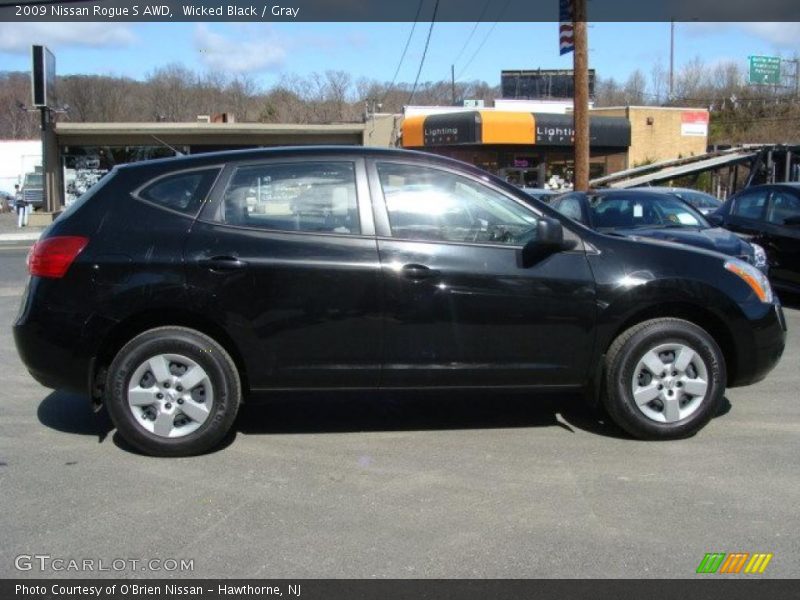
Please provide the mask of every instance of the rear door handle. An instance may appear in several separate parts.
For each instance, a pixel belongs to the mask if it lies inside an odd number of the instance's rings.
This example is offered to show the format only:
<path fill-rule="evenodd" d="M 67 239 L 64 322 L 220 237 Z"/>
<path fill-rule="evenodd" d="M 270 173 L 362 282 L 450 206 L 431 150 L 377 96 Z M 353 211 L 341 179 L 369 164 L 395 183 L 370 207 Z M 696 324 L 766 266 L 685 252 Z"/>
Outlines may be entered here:
<path fill-rule="evenodd" d="M 432 269 L 426 266 L 418 264 L 407 264 L 402 267 L 401 272 L 403 276 L 409 279 L 417 280 L 426 279 L 439 276 L 440 275 L 440 271 Z"/>
<path fill-rule="evenodd" d="M 216 256 L 211 258 L 201 259 L 198 262 L 201 267 L 214 271 L 231 271 L 244 269 L 248 266 L 246 262 L 232 256 Z"/>

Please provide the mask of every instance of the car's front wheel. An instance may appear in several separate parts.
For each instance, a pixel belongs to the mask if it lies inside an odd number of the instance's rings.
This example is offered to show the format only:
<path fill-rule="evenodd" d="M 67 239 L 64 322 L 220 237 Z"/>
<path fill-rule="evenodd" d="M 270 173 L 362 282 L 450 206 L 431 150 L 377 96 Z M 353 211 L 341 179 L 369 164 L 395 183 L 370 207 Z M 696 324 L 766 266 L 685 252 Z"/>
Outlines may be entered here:
<path fill-rule="evenodd" d="M 673 439 L 691 436 L 704 426 L 717 412 L 725 392 L 726 373 L 724 357 L 717 343 L 705 330 L 688 321 L 672 318 L 660 318 L 637 324 L 620 335 L 611 345 L 606 355 L 604 404 L 614 421 L 633 436 L 644 439 Z"/>
<path fill-rule="evenodd" d="M 108 371 L 106 404 L 110 415 L 121 436 L 136 449 L 148 454 L 160 456 L 183 456 L 203 453 L 218 445 L 233 425 L 242 395 L 239 375 L 234 361 L 221 345 L 211 338 L 197 331 L 182 327 L 161 327 L 144 332 L 132 339 L 118 352 Z"/>

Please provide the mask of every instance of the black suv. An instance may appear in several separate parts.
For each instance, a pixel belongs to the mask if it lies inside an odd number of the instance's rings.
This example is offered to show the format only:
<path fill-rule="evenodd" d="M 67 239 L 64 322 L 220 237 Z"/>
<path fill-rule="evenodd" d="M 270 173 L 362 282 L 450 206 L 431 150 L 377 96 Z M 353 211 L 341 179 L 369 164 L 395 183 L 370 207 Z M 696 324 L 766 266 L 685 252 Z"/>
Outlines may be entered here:
<path fill-rule="evenodd" d="M 770 279 L 775 287 L 786 292 L 800 294 L 800 184 L 796 183 L 761 185 L 746 188 L 727 200 L 720 209 L 708 217 L 711 222 L 725 227 L 763 246 L 768 259 Z"/>
<path fill-rule="evenodd" d="M 104 401 L 121 435 L 141 451 L 162 456 L 201 453 L 217 445 L 232 426 L 241 400 L 280 390 L 410 388 L 528 388 L 532 390 L 583 390 L 590 399 L 601 398 L 614 420 L 636 437 L 655 439 L 683 437 L 697 432 L 717 411 L 726 387 L 756 383 L 774 367 L 784 348 L 786 322 L 762 272 L 737 258 L 663 241 L 636 241 L 592 231 L 527 197 L 521 190 L 466 164 L 425 154 L 384 149 L 307 147 L 206 154 L 117 167 L 51 224 L 29 256 L 30 278 L 14 330 L 18 351 L 33 376 L 45 386 L 88 392 L 97 401 Z"/>

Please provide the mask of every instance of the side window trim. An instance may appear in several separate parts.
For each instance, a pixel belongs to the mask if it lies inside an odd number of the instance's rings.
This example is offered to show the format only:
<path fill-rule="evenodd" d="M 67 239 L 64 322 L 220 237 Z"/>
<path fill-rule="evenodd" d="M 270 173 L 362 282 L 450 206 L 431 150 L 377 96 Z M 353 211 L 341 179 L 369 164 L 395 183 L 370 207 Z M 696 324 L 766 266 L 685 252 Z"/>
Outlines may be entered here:
<path fill-rule="evenodd" d="M 150 179 L 129 193 L 136 200 L 158 209 L 193 220 L 196 220 L 203 213 L 205 208 L 209 201 L 213 196 L 215 190 L 225 169 L 226 164 L 213 164 L 167 172 Z M 162 180 L 168 178 L 196 172 L 207 171 L 211 171 L 217 169 L 216 176 L 203 197 L 200 201 L 198 209 L 192 213 L 183 212 L 163 205 L 148 199 L 142 197 L 141 192 Z"/>
<path fill-rule="evenodd" d="M 202 222 L 220 226 L 274 234 L 279 234 L 357 238 L 375 238 L 375 227 L 370 202 L 370 192 L 367 180 L 367 173 L 364 158 L 357 156 L 349 156 L 322 154 L 311 156 L 283 157 L 227 163 L 223 172 L 218 178 L 197 220 Z M 237 171 L 243 168 L 276 165 L 328 162 L 351 163 L 354 167 L 356 200 L 360 224 L 360 234 L 316 231 L 270 229 L 262 227 L 231 224 L 224 221 L 224 200 L 225 194 Z"/>

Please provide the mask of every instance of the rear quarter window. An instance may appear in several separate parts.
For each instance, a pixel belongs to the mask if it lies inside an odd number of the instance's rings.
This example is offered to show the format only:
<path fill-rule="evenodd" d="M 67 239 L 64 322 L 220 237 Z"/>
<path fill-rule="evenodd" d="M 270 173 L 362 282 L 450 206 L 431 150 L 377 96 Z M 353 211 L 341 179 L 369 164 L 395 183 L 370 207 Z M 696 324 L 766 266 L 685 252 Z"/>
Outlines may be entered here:
<path fill-rule="evenodd" d="M 163 208 L 193 216 L 197 213 L 220 172 L 220 167 L 191 170 L 161 176 L 146 184 L 134 193 L 135 197 Z"/>

